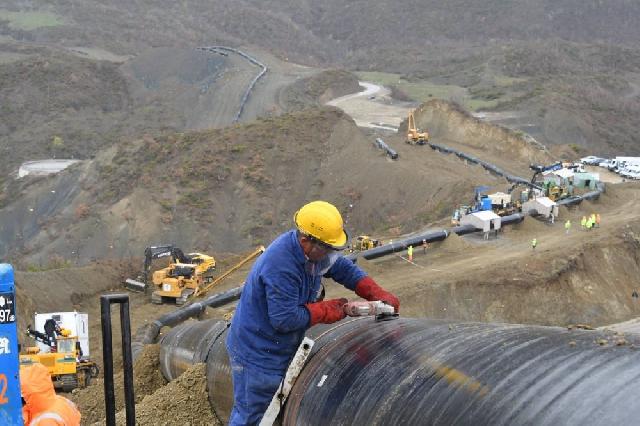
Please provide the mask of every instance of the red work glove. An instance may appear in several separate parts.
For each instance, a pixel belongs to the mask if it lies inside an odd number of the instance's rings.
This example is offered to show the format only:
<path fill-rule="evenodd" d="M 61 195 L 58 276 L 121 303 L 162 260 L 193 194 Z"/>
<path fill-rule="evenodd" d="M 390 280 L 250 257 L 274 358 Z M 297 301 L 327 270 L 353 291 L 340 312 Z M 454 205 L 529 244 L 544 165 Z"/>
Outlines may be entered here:
<path fill-rule="evenodd" d="M 369 301 L 373 301 L 380 300 L 394 307 L 396 313 L 399 313 L 399 309 L 400 303 L 397 297 L 381 288 L 373 279 L 368 276 L 366 276 L 356 283 L 355 293 L 359 296 Z"/>
<path fill-rule="evenodd" d="M 346 317 L 343 307 L 349 300 L 342 298 L 340 299 L 334 299 L 318 302 L 306 304 L 305 306 L 309 312 L 310 316 L 310 327 L 319 323 L 331 324 L 338 321 Z"/>

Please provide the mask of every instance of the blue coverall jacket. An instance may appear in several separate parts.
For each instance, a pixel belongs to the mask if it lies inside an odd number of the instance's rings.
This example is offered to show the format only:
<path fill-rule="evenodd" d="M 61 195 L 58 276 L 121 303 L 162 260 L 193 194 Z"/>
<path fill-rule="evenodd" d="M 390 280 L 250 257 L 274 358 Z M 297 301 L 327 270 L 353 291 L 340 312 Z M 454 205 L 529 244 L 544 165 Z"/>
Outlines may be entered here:
<path fill-rule="evenodd" d="M 291 230 L 279 236 L 257 260 L 248 276 L 227 337 L 227 348 L 230 356 L 242 361 L 246 366 L 267 373 L 284 374 L 293 355 L 301 342 L 310 322 L 309 312 L 303 305 L 316 301 L 319 294 L 322 277 L 310 275 L 305 267 L 306 259 L 298 239 L 296 230 Z M 353 291 L 358 281 L 366 276 L 365 272 L 351 261 L 340 256 L 325 275 Z"/>

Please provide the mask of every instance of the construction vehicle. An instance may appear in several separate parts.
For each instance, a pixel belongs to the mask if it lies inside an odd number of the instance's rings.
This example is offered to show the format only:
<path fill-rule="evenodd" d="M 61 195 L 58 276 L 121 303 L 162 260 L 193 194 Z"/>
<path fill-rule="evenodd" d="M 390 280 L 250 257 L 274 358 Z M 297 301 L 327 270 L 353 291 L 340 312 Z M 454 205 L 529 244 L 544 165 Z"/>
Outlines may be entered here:
<path fill-rule="evenodd" d="M 499 192 L 487 195 L 491 202 L 491 210 L 499 216 L 507 216 L 515 213 L 521 211 L 521 203 L 519 199 L 512 201 L 512 195 L 507 193 Z"/>
<path fill-rule="evenodd" d="M 192 253 L 185 255 L 179 248 L 172 248 L 173 262 L 166 267 L 154 272 L 152 276 L 152 282 L 156 289 L 152 294 L 151 299 L 152 303 L 160 304 L 169 299 L 175 300 L 176 305 L 182 305 L 203 286 L 212 282 L 216 266 L 215 259 L 211 256 L 200 253 Z"/>
<path fill-rule="evenodd" d="M 82 349 L 77 337 L 69 329 L 61 327 L 54 318 L 50 318 L 45 323 L 43 332 L 31 329 L 31 325 L 27 327 L 26 334 L 38 342 L 43 344 L 50 348 L 50 352 L 42 352 L 38 346 L 26 348 L 19 356 L 21 369 L 39 362 L 48 368 L 55 388 L 60 389 L 65 392 L 70 392 L 76 388 L 83 388 L 89 386 L 91 379 L 97 377 L 99 373 L 98 366 L 87 357 L 83 355 Z"/>
<path fill-rule="evenodd" d="M 369 236 L 365 235 L 360 235 L 355 238 L 351 243 L 350 252 L 359 251 L 363 251 L 371 249 L 377 247 L 381 245 L 381 243 L 378 239 L 374 239 Z"/>
<path fill-rule="evenodd" d="M 487 186 L 479 186 L 474 189 L 474 200 L 472 206 L 462 205 L 455 209 L 452 215 L 451 224 L 454 226 L 458 226 L 463 216 L 476 212 L 486 210 L 492 210 L 491 198 L 484 193 L 490 188 Z"/>
<path fill-rule="evenodd" d="M 428 142 L 429 138 L 428 132 L 420 132 L 420 130 L 416 128 L 414 114 L 411 110 L 408 117 L 408 123 L 407 136 L 406 143 L 414 145 L 424 145 Z"/>
<path fill-rule="evenodd" d="M 159 305 L 165 301 L 173 299 L 177 305 L 183 305 L 190 297 L 203 295 L 221 282 L 236 270 L 265 251 L 265 247 L 261 246 L 214 280 L 213 275 L 215 268 L 215 260 L 210 256 L 199 253 L 192 253 L 187 255 L 175 256 L 180 261 L 172 263 L 167 267 L 154 272 L 151 280 L 157 289 L 152 293 L 151 302 Z"/>
<path fill-rule="evenodd" d="M 547 194 L 548 198 L 552 200 L 553 201 L 558 201 L 565 198 L 569 197 L 570 195 L 566 188 L 564 186 L 552 185 L 548 187 Z"/>
<path fill-rule="evenodd" d="M 190 264 L 192 255 L 198 255 L 194 253 L 188 256 L 184 254 L 182 250 L 172 245 L 160 245 L 158 246 L 151 246 L 146 248 L 144 254 L 144 259 L 142 273 L 138 276 L 136 280 L 128 279 L 125 282 L 125 286 L 128 290 L 146 292 L 150 285 L 149 281 L 153 260 L 171 256 L 171 263 L 177 263 Z M 213 266 L 215 267 L 215 261 Z"/>
<path fill-rule="evenodd" d="M 563 162 L 557 162 L 547 166 L 530 164 L 530 169 L 534 171 L 534 173 L 531 180 L 531 184 L 535 184 L 538 176 L 540 174 L 547 171 L 554 171 L 559 170 L 563 168 L 562 163 Z"/>

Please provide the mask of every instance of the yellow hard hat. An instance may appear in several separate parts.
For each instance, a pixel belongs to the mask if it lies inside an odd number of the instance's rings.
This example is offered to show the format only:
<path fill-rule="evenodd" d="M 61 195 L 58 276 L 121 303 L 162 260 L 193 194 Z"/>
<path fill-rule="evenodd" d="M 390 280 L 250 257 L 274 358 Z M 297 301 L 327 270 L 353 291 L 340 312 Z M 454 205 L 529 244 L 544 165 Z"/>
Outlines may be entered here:
<path fill-rule="evenodd" d="M 302 233 L 312 237 L 329 246 L 335 250 L 341 250 L 345 248 L 348 240 L 348 236 L 343 226 L 343 221 L 339 212 L 335 206 L 327 202 L 321 201 L 314 201 L 305 205 L 296 212 L 294 216 L 294 221 L 298 230 Z"/>

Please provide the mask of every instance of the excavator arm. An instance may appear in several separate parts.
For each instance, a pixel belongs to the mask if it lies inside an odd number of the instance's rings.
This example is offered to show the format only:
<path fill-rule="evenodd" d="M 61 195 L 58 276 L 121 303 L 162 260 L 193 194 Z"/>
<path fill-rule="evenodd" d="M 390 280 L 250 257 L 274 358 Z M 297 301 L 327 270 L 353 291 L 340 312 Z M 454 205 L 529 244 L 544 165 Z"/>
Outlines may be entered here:
<path fill-rule="evenodd" d="M 57 345 L 57 336 L 63 335 L 63 332 L 61 328 L 54 319 L 50 318 L 51 319 L 46 320 L 44 327 L 45 331 L 44 333 L 31 329 L 30 325 L 27 326 L 26 334 L 30 336 L 35 340 L 48 346 L 55 352 Z"/>

